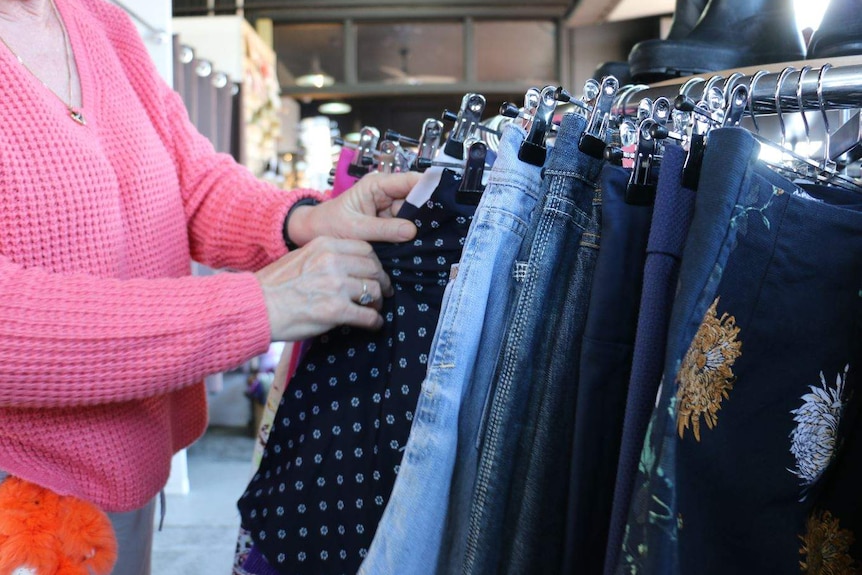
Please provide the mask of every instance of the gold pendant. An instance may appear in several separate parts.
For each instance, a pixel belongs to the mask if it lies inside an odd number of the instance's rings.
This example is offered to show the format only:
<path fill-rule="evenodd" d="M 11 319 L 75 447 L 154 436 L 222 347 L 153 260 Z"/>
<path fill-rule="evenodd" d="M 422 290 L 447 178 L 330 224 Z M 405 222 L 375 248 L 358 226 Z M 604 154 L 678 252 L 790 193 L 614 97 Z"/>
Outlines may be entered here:
<path fill-rule="evenodd" d="M 70 107 L 69 108 L 70 117 L 80 125 L 84 126 L 86 125 L 86 121 L 81 112 Z"/>

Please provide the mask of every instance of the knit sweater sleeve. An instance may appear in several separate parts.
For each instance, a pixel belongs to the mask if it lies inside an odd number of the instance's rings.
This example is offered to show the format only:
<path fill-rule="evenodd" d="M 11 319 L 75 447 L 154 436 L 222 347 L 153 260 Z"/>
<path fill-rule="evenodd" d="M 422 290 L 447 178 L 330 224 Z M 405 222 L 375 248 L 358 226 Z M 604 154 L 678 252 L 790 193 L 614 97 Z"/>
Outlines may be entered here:
<path fill-rule="evenodd" d="M 99 2 L 103 11 L 102 19 L 132 84 L 175 162 L 188 223 L 191 254 L 194 259 L 211 267 L 241 270 L 256 270 L 285 254 L 287 250 L 281 231 L 288 209 L 299 199 L 310 197 L 321 201 L 325 199 L 321 193 L 305 189 L 284 191 L 260 180 L 229 155 L 215 152 L 212 145 L 191 123 L 180 95 L 168 86 L 157 72 L 136 29 L 121 9 Z"/>
<path fill-rule="evenodd" d="M 116 280 L 77 275 L 51 273 L 38 268 L 24 268 L 0 257 L 0 379 L 0 407 L 64 407 L 115 403 L 162 395 L 201 380 L 205 375 L 230 368 L 266 350 L 269 344 L 269 325 L 259 284 L 251 273 L 226 273 L 205 277 Z"/>

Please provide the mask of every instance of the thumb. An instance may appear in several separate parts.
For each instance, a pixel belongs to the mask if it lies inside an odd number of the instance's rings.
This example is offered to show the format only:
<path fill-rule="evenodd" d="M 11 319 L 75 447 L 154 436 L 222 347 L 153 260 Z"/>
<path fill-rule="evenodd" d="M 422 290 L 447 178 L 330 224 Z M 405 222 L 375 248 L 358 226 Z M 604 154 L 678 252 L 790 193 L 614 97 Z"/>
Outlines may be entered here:
<path fill-rule="evenodd" d="M 356 239 L 372 242 L 376 241 L 397 243 L 407 241 L 415 237 L 417 230 L 416 226 L 410 221 L 400 218 L 384 218 L 373 216 L 359 216 L 355 221 L 355 232 L 353 236 Z"/>

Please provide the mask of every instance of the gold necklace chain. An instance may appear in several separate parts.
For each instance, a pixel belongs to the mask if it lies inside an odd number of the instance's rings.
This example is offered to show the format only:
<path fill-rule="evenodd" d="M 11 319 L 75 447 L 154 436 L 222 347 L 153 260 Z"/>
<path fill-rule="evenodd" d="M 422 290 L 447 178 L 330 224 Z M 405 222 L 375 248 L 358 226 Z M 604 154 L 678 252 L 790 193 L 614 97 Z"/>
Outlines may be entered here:
<path fill-rule="evenodd" d="M 60 26 L 63 36 L 63 40 L 65 60 L 67 74 L 68 92 L 68 101 L 64 101 L 59 95 L 50 88 L 33 71 L 1 36 L 0 41 L 27 71 L 38 80 L 67 107 L 70 117 L 80 125 L 86 125 L 86 121 L 81 111 L 73 107 L 72 103 L 73 93 L 73 87 L 71 67 L 71 57 L 70 42 L 66 28 L 53 0 L 50 1 L 52 12 Z"/>

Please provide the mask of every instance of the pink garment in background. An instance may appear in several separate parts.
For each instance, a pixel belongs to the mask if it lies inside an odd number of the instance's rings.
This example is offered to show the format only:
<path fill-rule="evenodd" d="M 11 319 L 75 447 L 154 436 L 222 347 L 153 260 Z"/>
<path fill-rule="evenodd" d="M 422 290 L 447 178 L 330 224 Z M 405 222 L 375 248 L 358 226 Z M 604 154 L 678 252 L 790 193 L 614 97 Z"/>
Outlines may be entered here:
<path fill-rule="evenodd" d="M 330 194 L 333 199 L 356 183 L 359 178 L 349 175 L 348 168 L 355 156 L 356 150 L 346 147 L 342 147 L 336 166 L 333 186 Z"/>

